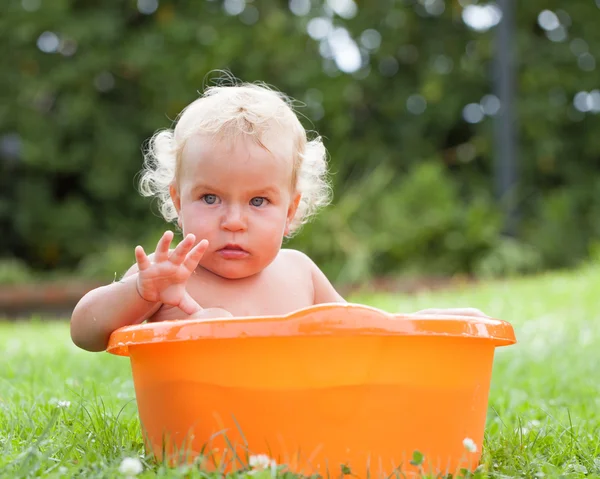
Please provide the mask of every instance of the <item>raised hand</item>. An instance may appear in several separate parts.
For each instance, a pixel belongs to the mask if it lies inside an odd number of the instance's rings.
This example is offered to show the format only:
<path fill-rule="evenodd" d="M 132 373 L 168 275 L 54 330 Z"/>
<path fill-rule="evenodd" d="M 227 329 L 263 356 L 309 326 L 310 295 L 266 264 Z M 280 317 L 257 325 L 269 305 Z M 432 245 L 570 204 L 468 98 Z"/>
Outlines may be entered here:
<path fill-rule="evenodd" d="M 189 294 L 186 289 L 187 281 L 198 265 L 208 246 L 208 240 L 203 240 L 194 246 L 196 239 L 193 234 L 188 234 L 171 253 L 169 249 L 174 235 L 171 231 L 166 231 L 159 241 L 152 259 L 148 257 L 141 246 L 135 247 L 135 255 L 138 268 L 137 288 L 138 292 L 143 299 L 150 302 L 158 302 L 177 307 L 185 313 L 191 315 L 203 309 Z"/>

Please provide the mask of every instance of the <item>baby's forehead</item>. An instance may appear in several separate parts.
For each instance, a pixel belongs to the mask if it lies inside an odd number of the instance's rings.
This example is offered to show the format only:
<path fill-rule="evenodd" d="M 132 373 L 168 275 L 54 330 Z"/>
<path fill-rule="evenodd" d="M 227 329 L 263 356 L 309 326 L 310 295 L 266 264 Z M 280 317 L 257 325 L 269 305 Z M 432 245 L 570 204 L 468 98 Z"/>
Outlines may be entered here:
<path fill-rule="evenodd" d="M 238 192 L 259 189 L 273 188 L 278 191 L 290 187 L 293 182 L 294 170 L 292 160 L 273 153 L 260 146 L 250 138 L 239 138 L 235 141 L 219 140 L 212 139 L 204 135 L 191 138 L 186 146 L 182 160 L 181 168 L 177 177 L 177 182 L 183 190 L 193 193 L 201 185 L 208 187 L 215 188 L 219 191 L 234 191 Z"/>
<path fill-rule="evenodd" d="M 280 132 L 270 131 L 259 138 L 241 133 L 237 135 L 216 135 L 198 134 L 190 137 L 186 143 L 182 153 L 182 166 L 190 166 L 202 160 L 215 160 L 227 163 L 227 159 L 234 155 L 238 156 L 242 155 L 247 156 L 248 160 L 259 160 L 293 166 L 293 162 L 295 145 L 293 139 Z"/>

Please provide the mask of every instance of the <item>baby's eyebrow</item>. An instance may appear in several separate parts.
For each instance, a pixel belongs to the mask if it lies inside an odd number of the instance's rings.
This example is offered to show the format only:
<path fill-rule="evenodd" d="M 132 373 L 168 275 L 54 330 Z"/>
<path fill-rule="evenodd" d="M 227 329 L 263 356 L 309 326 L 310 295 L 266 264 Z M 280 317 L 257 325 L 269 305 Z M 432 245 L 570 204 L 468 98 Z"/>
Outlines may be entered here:
<path fill-rule="evenodd" d="M 195 194 L 200 191 L 210 191 L 218 194 L 221 193 L 218 189 L 218 188 L 204 184 L 197 184 L 192 187 L 191 192 L 193 194 Z"/>
<path fill-rule="evenodd" d="M 281 191 L 277 188 L 272 186 L 267 186 L 265 187 L 254 187 L 245 191 L 245 193 L 252 196 L 263 195 L 279 196 Z M 192 187 L 191 192 L 192 194 L 196 194 L 200 191 L 209 191 L 219 195 L 224 193 L 223 191 L 216 187 L 205 184 L 197 184 Z"/>
<path fill-rule="evenodd" d="M 275 195 L 279 195 L 279 189 L 278 189 L 274 187 L 267 187 L 265 188 L 261 188 L 253 190 L 255 193 L 260 194 Z"/>

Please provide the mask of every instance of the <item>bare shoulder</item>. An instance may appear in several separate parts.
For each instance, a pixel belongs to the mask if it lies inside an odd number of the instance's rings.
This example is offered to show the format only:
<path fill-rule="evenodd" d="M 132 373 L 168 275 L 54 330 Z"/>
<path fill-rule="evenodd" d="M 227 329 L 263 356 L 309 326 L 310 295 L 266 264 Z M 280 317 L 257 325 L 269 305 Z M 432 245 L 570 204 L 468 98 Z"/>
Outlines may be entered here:
<path fill-rule="evenodd" d="M 310 257 L 304 253 L 298 250 L 292 249 L 281 249 L 278 255 L 278 259 L 283 262 L 288 264 L 292 264 L 298 266 L 303 266 L 307 268 L 317 267 Z"/>
<path fill-rule="evenodd" d="M 281 249 L 279 255 L 282 262 L 292 267 L 306 271 L 310 276 L 312 282 L 314 293 L 314 304 L 334 302 L 346 302 L 342 297 L 335 289 L 327 277 L 310 257 L 301 251 L 290 249 Z"/>

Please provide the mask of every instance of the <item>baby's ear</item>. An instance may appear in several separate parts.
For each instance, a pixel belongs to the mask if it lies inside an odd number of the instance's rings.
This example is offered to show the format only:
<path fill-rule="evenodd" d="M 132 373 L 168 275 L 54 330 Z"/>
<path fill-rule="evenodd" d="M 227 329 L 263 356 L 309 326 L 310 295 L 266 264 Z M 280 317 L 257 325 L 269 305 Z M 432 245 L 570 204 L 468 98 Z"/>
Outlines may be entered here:
<path fill-rule="evenodd" d="M 179 192 L 175 183 L 171 183 L 169 186 L 169 190 L 170 196 L 172 200 L 176 210 L 179 216 L 180 206 L 181 208 L 181 202 Z"/>
<path fill-rule="evenodd" d="M 302 197 L 301 193 L 297 193 L 293 198 L 288 209 L 284 234 L 287 236 L 290 232 L 290 227 L 291 223 L 294 218 L 300 202 Z"/>

